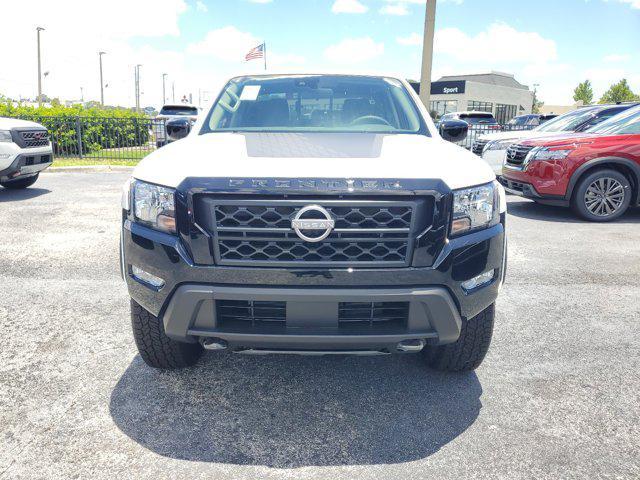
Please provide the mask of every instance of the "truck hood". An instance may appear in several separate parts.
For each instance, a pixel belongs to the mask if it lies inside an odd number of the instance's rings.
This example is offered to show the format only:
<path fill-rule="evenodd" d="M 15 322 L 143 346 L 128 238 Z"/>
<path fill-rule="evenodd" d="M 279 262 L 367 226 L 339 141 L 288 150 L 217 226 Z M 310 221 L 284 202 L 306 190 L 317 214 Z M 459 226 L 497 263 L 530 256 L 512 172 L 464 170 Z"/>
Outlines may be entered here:
<path fill-rule="evenodd" d="M 176 188 L 184 179 L 191 177 L 220 178 L 336 178 L 355 179 L 441 179 L 452 189 L 491 182 L 495 177 L 490 167 L 478 157 L 464 149 L 443 140 L 414 134 L 288 133 L 210 133 L 202 135 L 191 135 L 184 139 L 170 144 L 148 155 L 134 170 L 133 175 L 136 179 Z"/>
<path fill-rule="evenodd" d="M 7 130 L 14 128 L 34 128 L 41 129 L 45 127 L 37 123 L 29 121 L 11 118 L 0 117 L 0 129 Z"/>

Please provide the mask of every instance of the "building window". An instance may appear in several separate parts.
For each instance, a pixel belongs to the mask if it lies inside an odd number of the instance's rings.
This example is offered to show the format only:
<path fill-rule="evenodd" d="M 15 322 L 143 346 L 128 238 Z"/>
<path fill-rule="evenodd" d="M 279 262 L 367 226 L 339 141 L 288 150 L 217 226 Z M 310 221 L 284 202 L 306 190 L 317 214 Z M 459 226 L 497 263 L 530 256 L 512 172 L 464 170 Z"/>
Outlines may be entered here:
<path fill-rule="evenodd" d="M 493 103 L 489 102 L 472 101 L 468 101 L 468 110 L 473 111 L 480 111 L 492 113 L 493 107 Z"/>
<path fill-rule="evenodd" d="M 517 106 L 513 105 L 497 104 L 496 107 L 495 117 L 498 123 L 502 124 L 506 124 L 506 123 L 517 115 Z"/>
<path fill-rule="evenodd" d="M 458 105 L 458 100 L 439 100 L 437 101 L 430 101 L 430 113 L 433 119 L 437 120 L 445 114 L 457 111 Z"/>

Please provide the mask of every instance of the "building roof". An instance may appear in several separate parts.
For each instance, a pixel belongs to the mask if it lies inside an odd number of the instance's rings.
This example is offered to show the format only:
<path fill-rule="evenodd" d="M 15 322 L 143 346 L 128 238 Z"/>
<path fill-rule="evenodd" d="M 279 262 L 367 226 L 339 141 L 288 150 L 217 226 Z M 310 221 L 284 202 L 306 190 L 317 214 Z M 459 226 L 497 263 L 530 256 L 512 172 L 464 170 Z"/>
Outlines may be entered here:
<path fill-rule="evenodd" d="M 492 71 L 494 72 L 487 73 L 463 75 L 453 75 L 441 77 L 438 81 L 459 81 L 463 80 L 505 87 L 516 88 L 516 89 L 529 90 L 528 86 L 522 84 L 515 79 L 514 75 L 506 73 Z"/>

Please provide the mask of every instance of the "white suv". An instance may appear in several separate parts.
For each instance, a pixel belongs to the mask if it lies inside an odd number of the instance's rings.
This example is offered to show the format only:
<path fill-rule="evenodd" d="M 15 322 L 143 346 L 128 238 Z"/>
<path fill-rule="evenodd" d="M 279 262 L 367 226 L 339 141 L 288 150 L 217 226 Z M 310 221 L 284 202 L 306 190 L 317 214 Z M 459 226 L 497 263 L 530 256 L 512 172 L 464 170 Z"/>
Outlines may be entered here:
<path fill-rule="evenodd" d="M 0 118 L 0 185 L 9 189 L 19 189 L 26 188 L 34 184 L 37 180 L 40 172 L 50 166 L 53 161 L 52 147 L 47 129 L 38 123 L 10 118 Z"/>

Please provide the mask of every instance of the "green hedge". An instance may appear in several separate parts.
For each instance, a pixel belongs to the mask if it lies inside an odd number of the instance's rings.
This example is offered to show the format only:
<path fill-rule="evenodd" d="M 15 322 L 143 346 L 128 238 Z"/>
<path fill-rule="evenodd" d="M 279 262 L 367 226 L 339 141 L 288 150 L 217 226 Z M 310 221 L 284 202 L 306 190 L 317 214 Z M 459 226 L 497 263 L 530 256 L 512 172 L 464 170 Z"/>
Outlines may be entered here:
<path fill-rule="evenodd" d="M 123 109 L 85 108 L 81 106 L 65 107 L 60 106 L 46 107 L 15 106 L 8 102 L 0 104 L 0 117 L 11 117 L 34 121 L 40 123 L 48 129 L 53 143 L 54 153 L 61 155 L 78 155 L 81 146 L 83 154 L 95 152 L 103 148 L 130 147 L 146 145 L 150 140 L 151 120 L 144 115 Z M 78 137 L 80 131 L 80 142 Z"/>

